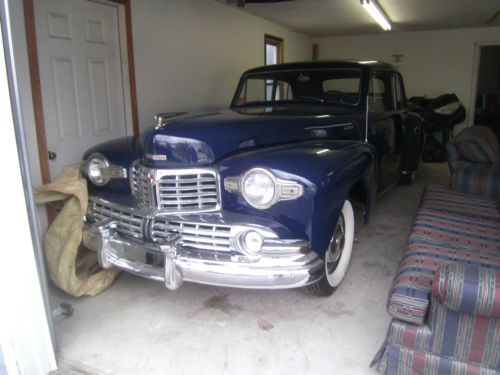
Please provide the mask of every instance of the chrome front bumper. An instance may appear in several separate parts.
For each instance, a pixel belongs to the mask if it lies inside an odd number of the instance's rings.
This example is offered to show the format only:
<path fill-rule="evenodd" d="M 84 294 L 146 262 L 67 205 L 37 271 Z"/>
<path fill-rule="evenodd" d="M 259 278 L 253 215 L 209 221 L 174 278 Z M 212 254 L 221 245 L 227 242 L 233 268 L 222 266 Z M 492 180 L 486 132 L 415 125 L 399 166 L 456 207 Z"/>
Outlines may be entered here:
<path fill-rule="evenodd" d="M 262 251 L 262 256 L 257 260 L 252 261 L 240 256 L 234 256 L 223 260 L 198 253 L 194 255 L 191 251 L 184 249 L 179 234 L 170 234 L 160 244 L 127 238 L 119 235 L 116 229 L 117 223 L 111 219 L 85 225 L 83 236 L 85 245 L 98 253 L 99 262 L 102 268 L 116 267 L 143 277 L 163 282 L 168 289 L 175 290 L 185 281 L 220 286 L 259 289 L 276 289 L 301 287 L 313 283 L 323 276 L 323 262 L 315 252 L 310 249 L 307 242 L 299 240 L 272 240 Z M 153 254 L 161 260 L 154 265 L 147 262 L 147 254 Z"/>

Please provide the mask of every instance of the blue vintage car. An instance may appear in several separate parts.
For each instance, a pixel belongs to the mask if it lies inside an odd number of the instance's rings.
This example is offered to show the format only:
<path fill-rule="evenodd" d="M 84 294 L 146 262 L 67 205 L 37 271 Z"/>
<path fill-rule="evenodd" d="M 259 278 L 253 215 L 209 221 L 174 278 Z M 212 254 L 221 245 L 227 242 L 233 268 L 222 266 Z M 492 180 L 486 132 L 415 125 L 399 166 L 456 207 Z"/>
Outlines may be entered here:
<path fill-rule="evenodd" d="M 331 61 L 325 62 L 290 63 L 256 68 L 243 73 L 229 110 L 198 114 L 158 114 L 156 126 L 138 138 L 127 138 L 99 145 L 86 152 L 82 168 L 89 181 L 89 206 L 84 235 L 84 244 L 98 252 L 101 267 L 114 266 L 141 276 L 164 282 L 167 288 L 176 290 L 184 281 L 223 286 L 249 288 L 290 288 L 306 286 L 315 295 L 330 295 L 341 282 L 348 268 L 354 241 L 354 206 L 362 208 L 367 221 L 377 195 L 400 181 L 409 183 L 418 166 L 422 135 L 419 117 L 408 112 L 402 78 L 392 66 L 378 62 Z"/>

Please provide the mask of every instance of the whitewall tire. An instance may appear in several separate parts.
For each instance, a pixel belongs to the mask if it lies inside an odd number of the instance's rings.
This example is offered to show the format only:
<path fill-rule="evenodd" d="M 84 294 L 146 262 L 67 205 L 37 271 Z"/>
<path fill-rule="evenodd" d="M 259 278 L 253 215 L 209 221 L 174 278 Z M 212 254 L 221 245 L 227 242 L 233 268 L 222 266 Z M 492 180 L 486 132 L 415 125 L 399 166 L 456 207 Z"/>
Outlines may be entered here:
<path fill-rule="evenodd" d="M 335 227 L 328 247 L 325 253 L 324 262 L 324 276 L 316 282 L 308 286 L 307 290 L 313 294 L 319 296 L 330 296 L 340 284 L 344 278 L 347 272 L 351 257 L 354 240 L 354 234 L 355 222 L 353 209 L 350 202 L 346 200 L 343 205 L 342 209 Z"/>

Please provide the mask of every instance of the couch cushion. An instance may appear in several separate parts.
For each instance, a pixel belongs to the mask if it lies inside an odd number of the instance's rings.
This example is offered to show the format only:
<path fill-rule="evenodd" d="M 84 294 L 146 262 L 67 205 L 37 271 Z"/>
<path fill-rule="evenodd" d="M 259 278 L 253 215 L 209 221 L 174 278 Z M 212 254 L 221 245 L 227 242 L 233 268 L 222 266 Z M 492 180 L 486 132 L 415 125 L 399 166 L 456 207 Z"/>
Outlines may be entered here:
<path fill-rule="evenodd" d="M 457 249 L 473 250 L 480 249 L 495 251 L 500 255 L 500 227 L 498 222 L 477 218 L 473 220 L 465 215 L 425 208 L 421 208 L 417 213 L 408 241 L 410 243 L 425 243 L 443 245 Z"/>
<path fill-rule="evenodd" d="M 497 201 L 493 199 L 452 191 L 444 187 L 437 185 L 430 185 L 425 188 L 421 203 L 421 208 L 429 208 L 433 209 L 465 216 L 478 218 L 493 221 L 500 221 L 500 213 Z"/>
<path fill-rule="evenodd" d="M 441 202 L 453 203 L 464 207 L 473 208 L 477 206 L 488 209 L 492 209 L 496 206 L 494 200 L 486 197 L 476 196 L 471 196 L 470 194 L 462 193 L 455 191 L 443 186 L 431 184 L 425 187 L 422 197 L 422 203 L 434 201 Z"/>
<path fill-rule="evenodd" d="M 479 266 L 474 266 L 466 264 L 454 263 L 438 269 L 434 279 L 432 293 L 435 299 L 447 309 L 453 311 L 489 317 L 500 318 L 500 270 Z"/>
<path fill-rule="evenodd" d="M 490 163 L 496 165 L 500 164 L 500 155 L 499 146 L 495 135 L 491 128 L 480 126 L 474 126 L 463 129 L 452 141 L 456 146 L 457 150 L 460 157 L 468 161 L 480 163 Z"/>
<path fill-rule="evenodd" d="M 500 199 L 500 167 L 491 166 L 487 167 L 482 164 L 481 165 L 469 166 L 454 171 L 451 178 L 451 186 L 453 190 L 464 193 L 477 195 L 494 199 Z"/>
<path fill-rule="evenodd" d="M 467 140 L 460 142 L 455 142 L 456 147 L 459 155 L 461 159 L 473 162 L 487 164 L 492 164 L 493 162 L 490 156 L 479 143 L 473 140 Z"/>

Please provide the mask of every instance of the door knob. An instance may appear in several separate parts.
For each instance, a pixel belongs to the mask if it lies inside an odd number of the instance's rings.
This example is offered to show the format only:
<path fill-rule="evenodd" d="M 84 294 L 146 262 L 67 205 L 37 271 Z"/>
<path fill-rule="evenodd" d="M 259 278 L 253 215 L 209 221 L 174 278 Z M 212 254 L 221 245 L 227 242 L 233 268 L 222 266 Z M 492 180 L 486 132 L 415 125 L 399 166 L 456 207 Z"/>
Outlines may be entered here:
<path fill-rule="evenodd" d="M 48 151 L 48 159 L 51 160 L 55 160 L 57 158 L 57 154 L 56 153 L 52 151 Z"/>

